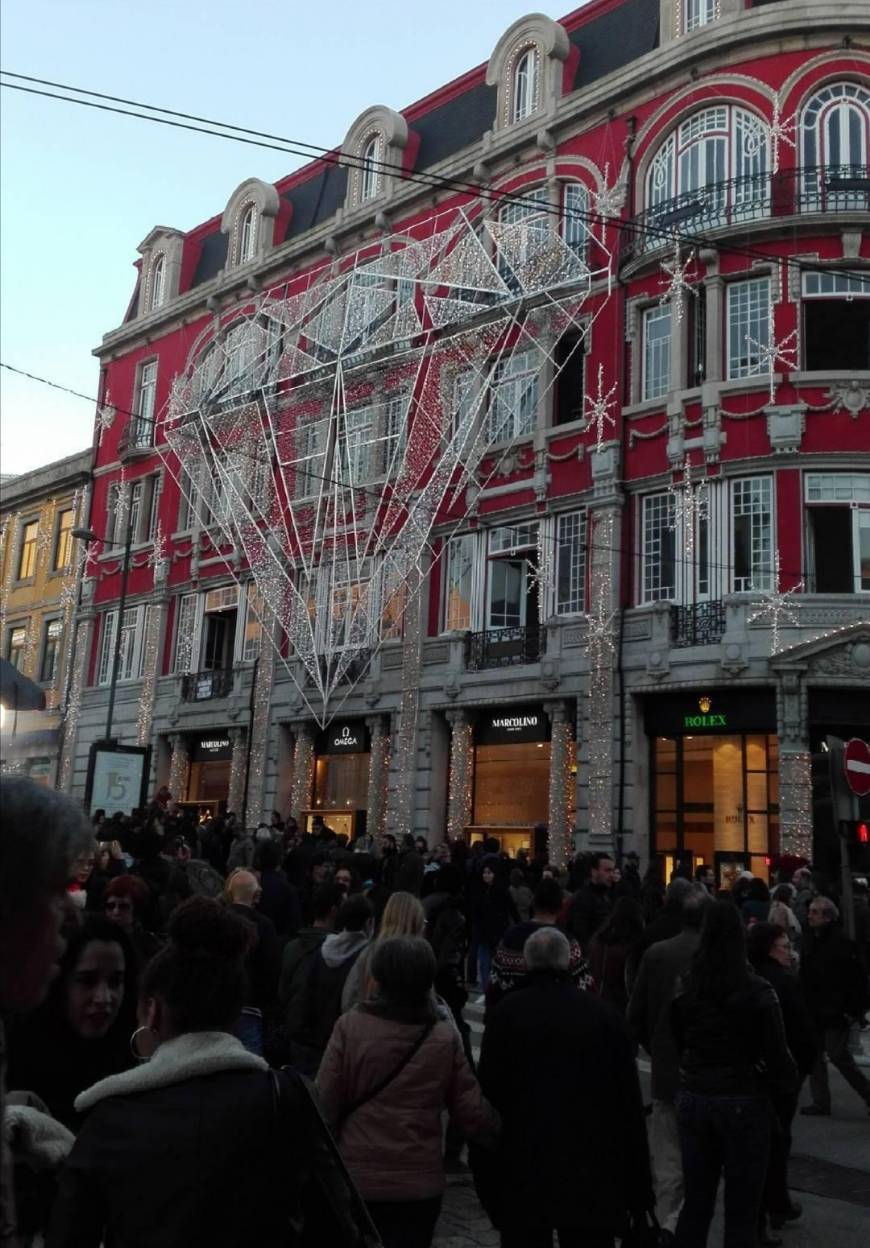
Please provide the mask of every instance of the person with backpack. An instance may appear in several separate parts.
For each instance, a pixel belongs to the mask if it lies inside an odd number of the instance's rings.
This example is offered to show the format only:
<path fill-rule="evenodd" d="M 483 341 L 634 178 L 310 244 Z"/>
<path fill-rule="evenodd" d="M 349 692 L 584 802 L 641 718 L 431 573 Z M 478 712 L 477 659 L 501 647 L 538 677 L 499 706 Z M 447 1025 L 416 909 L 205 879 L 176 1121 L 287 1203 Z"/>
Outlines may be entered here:
<path fill-rule="evenodd" d="M 336 932 L 327 935 L 307 966 L 299 1007 L 299 1025 L 290 1032 L 292 1063 L 301 1073 L 313 1078 L 316 1074 L 334 1026 L 341 1013 L 344 986 L 357 959 L 371 941 L 374 927 L 374 910 L 368 899 L 359 893 L 343 901 L 336 917 Z"/>

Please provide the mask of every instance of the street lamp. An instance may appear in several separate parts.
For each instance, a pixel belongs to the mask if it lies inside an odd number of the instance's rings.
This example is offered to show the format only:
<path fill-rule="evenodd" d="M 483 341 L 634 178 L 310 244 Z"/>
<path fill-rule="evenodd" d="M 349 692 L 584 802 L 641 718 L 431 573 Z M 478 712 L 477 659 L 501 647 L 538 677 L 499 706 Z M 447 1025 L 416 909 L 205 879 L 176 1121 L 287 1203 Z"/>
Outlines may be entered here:
<path fill-rule="evenodd" d="M 127 499 L 127 517 L 122 569 L 122 576 L 114 640 L 109 698 L 104 738 L 107 743 L 113 741 L 112 732 L 115 700 L 119 668 L 123 621 L 127 595 L 133 535 L 133 515 L 132 498 Z M 72 537 L 89 543 L 96 542 L 105 546 L 112 544 L 105 538 L 101 537 L 92 530 L 85 528 L 74 528 L 71 532 Z"/>

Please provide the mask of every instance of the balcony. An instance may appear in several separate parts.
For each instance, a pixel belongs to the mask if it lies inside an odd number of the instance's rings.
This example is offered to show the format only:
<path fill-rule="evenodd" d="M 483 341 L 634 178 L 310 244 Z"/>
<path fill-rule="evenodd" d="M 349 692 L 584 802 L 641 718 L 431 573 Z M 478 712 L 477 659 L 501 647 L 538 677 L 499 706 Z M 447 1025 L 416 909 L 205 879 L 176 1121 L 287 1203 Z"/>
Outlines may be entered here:
<path fill-rule="evenodd" d="M 729 180 L 682 193 L 639 214 L 628 222 L 622 233 L 621 262 L 627 263 L 655 250 L 696 235 L 703 237 L 710 232 L 754 221 L 805 214 L 866 213 L 870 208 L 870 170 L 865 164 L 782 170 L 775 174 L 763 173 Z"/>
<path fill-rule="evenodd" d="M 488 630 L 469 634 L 466 641 L 465 667 L 469 671 L 508 667 L 538 662 L 542 651 L 542 637 L 540 626 L 519 627 Z"/>
<path fill-rule="evenodd" d="M 154 448 L 154 421 L 132 417 L 128 422 L 122 433 L 119 443 L 118 450 L 119 457 L 123 459 L 150 453 Z"/>
<path fill-rule="evenodd" d="M 227 696 L 231 691 L 233 683 L 233 670 L 225 669 L 208 670 L 183 675 L 181 692 L 183 701 L 188 702 L 199 702 Z"/>
<path fill-rule="evenodd" d="M 680 648 L 718 644 L 723 638 L 726 628 L 725 604 L 721 601 L 707 601 L 685 606 L 674 605 L 671 609 L 671 641 L 674 648 Z"/>

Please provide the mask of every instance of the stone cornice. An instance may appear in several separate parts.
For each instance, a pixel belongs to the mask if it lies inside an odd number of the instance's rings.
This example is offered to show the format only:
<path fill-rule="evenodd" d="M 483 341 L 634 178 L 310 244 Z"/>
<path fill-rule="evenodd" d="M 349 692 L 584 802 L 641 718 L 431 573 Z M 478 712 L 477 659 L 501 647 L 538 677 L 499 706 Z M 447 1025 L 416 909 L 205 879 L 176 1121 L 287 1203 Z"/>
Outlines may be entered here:
<path fill-rule="evenodd" d="M 820 47 L 825 31 L 841 37 L 856 30 L 864 32 L 870 50 L 870 20 L 865 0 L 846 0 L 833 6 L 823 0 L 781 0 L 779 4 L 743 11 L 721 19 L 688 37 L 671 40 L 588 87 L 564 96 L 547 125 L 559 137 L 565 130 L 591 127 L 614 110 L 625 114 L 672 83 L 683 86 L 690 71 L 705 73 L 716 65 L 729 66 L 732 54 L 751 45 L 753 57 L 762 56 L 770 43 L 781 54 Z M 228 270 L 172 301 L 171 305 L 108 332 L 93 353 L 101 359 L 129 349 L 135 343 L 154 341 L 207 314 L 206 301 L 210 295 L 227 302 L 251 299 L 251 290 L 247 283 L 252 271 L 248 265 L 244 272 Z M 329 238 L 352 239 L 355 246 L 379 233 L 369 204 L 329 219 L 301 237 L 275 247 L 253 271 L 262 287 L 287 271 L 288 266 L 326 254 L 325 245 Z M 522 149 L 533 149 L 541 118 L 532 117 L 524 124 L 485 134 L 483 139 L 422 172 L 428 177 L 473 182 L 475 166 L 486 148 L 486 162 L 493 175 L 516 169 L 515 158 Z M 452 191 L 439 192 L 415 182 L 394 182 L 389 194 L 378 198 L 378 207 L 389 212 L 393 220 L 412 209 L 415 201 L 452 195 Z"/>

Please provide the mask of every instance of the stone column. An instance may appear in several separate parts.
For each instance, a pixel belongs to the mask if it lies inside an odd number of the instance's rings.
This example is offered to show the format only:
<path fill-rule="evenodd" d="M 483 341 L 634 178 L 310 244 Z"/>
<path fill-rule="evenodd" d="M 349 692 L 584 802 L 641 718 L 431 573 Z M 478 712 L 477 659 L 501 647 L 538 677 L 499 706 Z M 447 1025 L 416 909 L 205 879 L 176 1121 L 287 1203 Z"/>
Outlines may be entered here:
<path fill-rule="evenodd" d="M 254 676 L 253 710 L 250 728 L 250 755 L 248 787 L 245 818 L 250 821 L 263 819 L 267 821 L 264 808 L 266 769 L 269 740 L 271 700 L 275 663 L 275 652 L 270 635 L 272 626 L 271 616 L 263 621 L 260 652 Z"/>
<path fill-rule="evenodd" d="M 238 727 L 234 727 L 229 730 L 229 736 L 232 743 L 232 752 L 227 801 L 227 810 L 239 814 L 244 800 L 244 790 L 247 761 L 247 735 L 244 729 Z"/>
<path fill-rule="evenodd" d="M 609 849 L 612 843 L 613 727 L 614 718 L 613 709 L 614 616 L 617 606 L 616 553 L 618 530 L 616 508 L 606 507 L 593 513 L 592 523 L 588 631 L 589 693 L 588 702 L 588 845 L 590 849 Z"/>
<path fill-rule="evenodd" d="M 447 831 L 448 839 L 453 840 L 462 835 L 472 816 L 473 748 L 473 727 L 470 714 L 464 709 L 447 710 L 445 716 L 451 728 Z"/>
<path fill-rule="evenodd" d="M 290 812 L 299 822 L 302 829 L 302 811 L 310 806 L 312 799 L 312 792 L 314 773 L 314 726 L 308 723 L 299 723 L 292 728 L 295 738 L 295 746 L 293 760 L 293 779 L 291 793 Z"/>
<path fill-rule="evenodd" d="M 144 641 L 145 657 L 143 675 L 143 682 L 137 720 L 137 745 L 146 746 L 150 743 L 156 691 L 156 684 L 159 674 L 162 656 L 161 638 L 165 637 L 168 602 L 168 595 L 164 592 L 152 602 L 148 614 L 148 624 Z"/>
<path fill-rule="evenodd" d="M 190 762 L 186 736 L 181 733 L 171 733 L 168 738 L 171 750 L 171 755 L 168 787 L 173 798 L 177 800 L 184 800 L 187 792 Z"/>
<path fill-rule="evenodd" d="M 60 790 L 68 792 L 72 787 L 75 753 L 81 708 L 82 693 L 85 686 L 88 665 L 92 643 L 95 614 L 92 603 L 96 582 L 92 577 L 82 580 L 81 593 L 81 604 L 77 609 L 73 606 L 71 628 L 72 633 L 71 652 L 68 656 L 66 676 L 67 683 L 62 722 L 62 740 L 58 784 Z"/>
<path fill-rule="evenodd" d="M 393 809 L 389 812 L 391 829 L 398 838 L 414 831 L 416 782 L 417 778 L 417 738 L 421 665 L 422 621 L 422 590 L 419 570 L 413 568 L 407 576 L 407 589 L 402 646 L 402 684 L 396 743 Z"/>
<path fill-rule="evenodd" d="M 787 669 L 777 672 L 777 728 L 779 747 L 779 789 L 780 853 L 803 857 L 812 861 L 813 829 L 813 817 L 811 761 L 807 731 L 807 703 L 805 686 L 800 671 Z"/>
<path fill-rule="evenodd" d="M 367 831 L 379 843 L 385 831 L 388 780 L 390 735 L 388 726 L 381 715 L 366 717 L 366 725 L 369 730 L 371 739 L 367 807 Z"/>
<path fill-rule="evenodd" d="M 560 700 L 545 707 L 551 722 L 551 740 L 548 813 L 548 856 L 550 863 L 561 867 L 566 865 L 573 853 L 573 827 L 569 824 L 570 786 L 574 781 L 571 773 L 573 732 L 568 705 Z"/>

